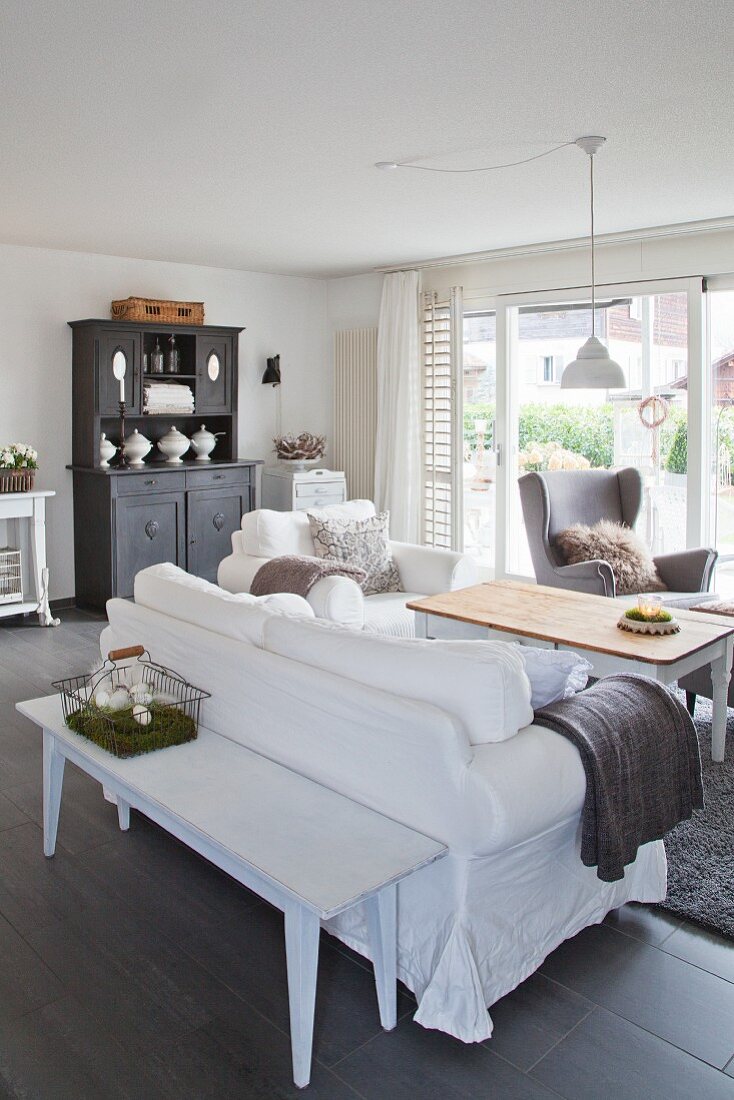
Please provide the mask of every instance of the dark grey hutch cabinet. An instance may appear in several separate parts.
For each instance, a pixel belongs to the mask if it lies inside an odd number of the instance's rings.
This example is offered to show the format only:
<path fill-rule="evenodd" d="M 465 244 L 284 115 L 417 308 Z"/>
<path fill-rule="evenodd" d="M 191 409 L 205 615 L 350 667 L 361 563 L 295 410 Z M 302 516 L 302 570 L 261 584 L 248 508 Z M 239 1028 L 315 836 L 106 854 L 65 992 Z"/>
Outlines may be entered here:
<path fill-rule="evenodd" d="M 256 469 L 261 460 L 237 458 L 237 359 L 239 327 L 183 326 L 99 320 L 69 321 L 73 334 L 73 394 L 72 453 L 76 598 L 78 605 L 102 610 L 111 596 L 131 597 L 135 573 L 147 566 L 168 560 L 199 576 L 215 582 L 218 564 L 231 550 L 231 534 L 239 527 L 242 515 L 255 507 Z M 125 369 L 126 435 L 138 428 L 154 445 L 141 468 L 119 468 L 117 456 L 108 469 L 100 466 L 99 443 L 102 431 L 117 446 L 120 442 L 119 398 L 120 382 L 113 372 L 113 357 L 123 352 Z M 210 462 L 197 461 L 191 450 L 180 465 L 169 465 L 154 444 L 174 426 L 189 437 L 203 423 L 213 432 L 221 433 Z M 144 414 L 143 387 L 148 378 L 154 381 L 182 381 L 194 391 L 195 409 L 192 415 Z M 149 374 L 150 355 L 157 341 L 166 352 L 170 335 L 174 333 L 181 360 L 178 374 Z"/>

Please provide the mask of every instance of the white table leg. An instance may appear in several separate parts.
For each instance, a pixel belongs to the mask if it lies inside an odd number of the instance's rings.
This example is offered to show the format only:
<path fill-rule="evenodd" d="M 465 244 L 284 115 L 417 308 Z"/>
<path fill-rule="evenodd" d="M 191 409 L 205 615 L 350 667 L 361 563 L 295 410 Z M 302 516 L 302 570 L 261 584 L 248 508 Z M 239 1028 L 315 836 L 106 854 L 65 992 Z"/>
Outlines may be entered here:
<path fill-rule="evenodd" d="M 57 626 L 61 622 L 52 616 L 49 603 L 48 588 L 49 575 L 46 560 L 45 519 L 45 497 L 34 497 L 33 502 L 33 513 L 31 523 L 32 530 L 31 545 L 32 563 L 36 598 L 39 602 L 37 611 L 40 625 L 45 626 Z"/>
<path fill-rule="evenodd" d="M 428 638 L 428 617 L 426 613 L 416 611 L 414 612 L 415 628 L 415 637 L 424 639 Z"/>
<path fill-rule="evenodd" d="M 397 976 L 396 885 L 385 887 L 379 894 L 370 898 L 365 904 L 370 946 L 372 954 L 381 1024 L 384 1030 L 389 1031 L 396 1027 L 397 1019 Z"/>
<path fill-rule="evenodd" d="M 58 750 L 55 735 L 44 728 L 43 735 L 43 808 L 44 854 L 50 858 L 55 854 L 55 850 L 62 792 L 65 758 Z"/>
<path fill-rule="evenodd" d="M 130 805 L 118 796 L 116 800 L 117 804 L 119 826 L 122 831 L 128 831 L 130 826 Z"/>
<path fill-rule="evenodd" d="M 712 725 L 712 760 L 716 762 L 724 762 L 725 750 L 728 699 L 728 687 L 731 676 L 732 656 L 732 637 L 728 636 L 724 641 L 724 652 L 722 656 L 711 662 L 711 675 L 713 688 Z"/>
<path fill-rule="evenodd" d="M 285 935 L 293 1073 L 294 1084 L 299 1088 L 307 1087 L 310 1080 L 320 927 L 320 921 L 317 915 L 294 902 L 289 902 L 285 910 Z"/>

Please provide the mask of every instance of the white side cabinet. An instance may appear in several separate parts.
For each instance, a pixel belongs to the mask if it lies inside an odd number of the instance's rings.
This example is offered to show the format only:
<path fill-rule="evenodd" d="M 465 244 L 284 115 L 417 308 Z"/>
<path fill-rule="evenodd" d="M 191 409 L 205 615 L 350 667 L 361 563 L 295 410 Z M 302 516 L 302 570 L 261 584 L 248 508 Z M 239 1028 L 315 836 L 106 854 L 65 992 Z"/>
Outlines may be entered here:
<path fill-rule="evenodd" d="M 291 470 L 285 464 L 264 469 L 262 474 L 261 495 L 261 507 L 281 511 L 292 511 L 343 503 L 348 500 L 345 473 L 321 468 Z"/>

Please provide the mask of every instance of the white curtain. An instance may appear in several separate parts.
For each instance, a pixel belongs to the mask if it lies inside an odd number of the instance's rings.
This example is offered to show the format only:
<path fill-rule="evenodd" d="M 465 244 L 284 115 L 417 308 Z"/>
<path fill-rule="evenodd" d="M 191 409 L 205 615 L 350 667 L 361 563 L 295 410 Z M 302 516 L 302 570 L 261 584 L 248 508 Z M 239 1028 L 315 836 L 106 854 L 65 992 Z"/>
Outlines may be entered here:
<path fill-rule="evenodd" d="M 420 275 L 418 271 L 403 271 L 386 275 L 383 286 L 377 344 L 377 422 L 375 452 L 375 502 L 378 510 L 390 510 L 390 537 L 400 541 L 420 543 L 421 511 L 421 372 L 419 318 Z"/>

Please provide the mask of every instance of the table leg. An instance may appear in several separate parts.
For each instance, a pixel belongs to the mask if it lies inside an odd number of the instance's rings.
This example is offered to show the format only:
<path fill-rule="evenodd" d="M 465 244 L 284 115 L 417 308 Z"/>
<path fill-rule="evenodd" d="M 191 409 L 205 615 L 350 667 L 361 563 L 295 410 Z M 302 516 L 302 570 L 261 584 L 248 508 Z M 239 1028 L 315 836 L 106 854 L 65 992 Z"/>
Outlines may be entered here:
<path fill-rule="evenodd" d="M 58 750 L 55 736 L 49 730 L 43 729 L 43 808 L 44 852 L 46 857 L 53 857 L 55 850 L 62 793 L 65 758 Z"/>
<path fill-rule="evenodd" d="M 126 831 L 129 830 L 130 824 L 130 805 L 117 795 L 117 805 L 119 826 L 122 831 Z"/>
<path fill-rule="evenodd" d="M 38 600 L 38 606 L 39 624 L 45 627 L 59 625 L 60 620 L 53 618 L 50 609 L 48 591 L 49 574 L 46 562 L 45 517 L 45 497 L 35 497 L 33 503 L 31 550 L 32 562 L 35 590 L 35 595 Z"/>
<path fill-rule="evenodd" d="M 395 1028 L 397 1021 L 397 970 L 396 885 L 385 887 L 379 894 L 370 898 L 365 904 L 370 946 L 373 962 L 381 1024 L 384 1030 L 389 1031 Z"/>
<path fill-rule="evenodd" d="M 428 617 L 426 613 L 416 611 L 414 612 L 415 628 L 415 637 L 425 639 L 428 637 Z"/>
<path fill-rule="evenodd" d="M 731 676 L 732 656 L 732 639 L 730 635 L 724 641 L 724 652 L 722 656 L 711 662 L 711 675 L 713 688 L 712 725 L 712 760 L 716 762 L 724 762 L 725 749 L 728 701 L 728 687 Z"/>
<path fill-rule="evenodd" d="M 285 934 L 293 1076 L 295 1085 L 299 1088 L 307 1087 L 310 1079 L 320 927 L 318 916 L 295 902 L 289 902 L 285 910 Z"/>

